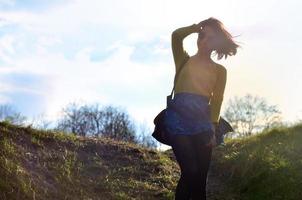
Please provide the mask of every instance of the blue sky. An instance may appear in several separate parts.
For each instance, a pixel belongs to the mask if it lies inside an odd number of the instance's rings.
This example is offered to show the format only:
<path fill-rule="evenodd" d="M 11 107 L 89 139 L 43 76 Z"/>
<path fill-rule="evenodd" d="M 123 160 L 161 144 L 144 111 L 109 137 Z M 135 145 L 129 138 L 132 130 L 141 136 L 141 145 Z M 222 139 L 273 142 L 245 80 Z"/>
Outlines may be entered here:
<path fill-rule="evenodd" d="M 73 0 L 63 1 L 30 0 L 26 1 L 0 0 L 0 103 L 12 103 L 24 114 L 31 117 L 44 113 L 49 119 L 55 119 L 60 116 L 60 109 L 71 101 L 90 103 L 111 104 L 124 107 L 137 122 L 145 123 L 153 130 L 152 120 L 157 113 L 165 107 L 165 100 L 173 85 L 174 66 L 170 41 L 171 32 L 176 28 L 193 24 L 211 17 L 215 17 L 221 20 L 232 35 L 241 35 L 235 39 L 241 43 L 242 47 L 236 55 L 225 60 L 212 59 L 228 68 L 228 77 L 222 111 L 230 98 L 248 93 L 266 98 L 270 104 L 279 105 L 285 121 L 294 121 L 302 117 L 301 93 L 302 61 L 300 53 L 302 45 L 302 31 L 301 27 L 302 17 L 300 13 L 301 1 L 271 1 L 241 1 L 237 0 L 223 1 L 188 1 L 165 0 L 143 1 L 136 0 L 122 1 L 114 0 L 110 1 L 96 0 L 79 1 Z M 185 49 L 192 55 L 196 53 L 196 34 L 192 34 L 184 40 Z"/>

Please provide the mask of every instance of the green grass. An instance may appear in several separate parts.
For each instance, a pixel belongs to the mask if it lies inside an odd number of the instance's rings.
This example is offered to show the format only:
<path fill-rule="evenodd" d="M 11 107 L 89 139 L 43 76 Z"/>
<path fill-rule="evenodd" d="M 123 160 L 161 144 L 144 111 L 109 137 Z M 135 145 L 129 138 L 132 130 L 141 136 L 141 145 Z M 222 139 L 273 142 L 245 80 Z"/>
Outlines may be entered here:
<path fill-rule="evenodd" d="M 225 147 L 218 149 L 213 157 L 217 160 L 219 169 L 225 173 L 224 179 L 227 179 L 231 189 L 232 188 L 234 193 L 239 194 L 241 200 L 282 200 L 297 200 L 302 198 L 302 140 L 302 124 L 298 124 L 288 128 L 284 127 L 273 129 L 264 133 L 244 139 L 239 139 L 227 141 Z"/>
<path fill-rule="evenodd" d="M 178 169 L 175 163 L 168 158 L 164 153 L 139 146 L 135 144 L 121 141 L 117 141 L 107 138 L 101 138 L 97 139 L 78 137 L 60 132 L 56 132 L 37 130 L 27 127 L 16 126 L 5 122 L 0 122 L 0 199 L 47 199 L 141 199 L 174 199 L 173 192 L 176 185 L 176 181 L 178 177 Z"/>
<path fill-rule="evenodd" d="M 1 162 L 0 171 L 0 191 L 5 191 L 0 193 L 0 199 L 19 199 L 19 197 L 24 197 L 26 198 L 31 197 L 35 197 L 35 192 L 32 186 L 30 181 L 30 177 L 27 173 L 22 167 L 20 160 L 20 158 L 17 153 L 18 152 L 16 148 L 14 143 L 8 138 L 4 138 L 0 140 L 0 164 Z"/>
<path fill-rule="evenodd" d="M 136 144 L 104 138 L 97 139 L 81 137 L 60 132 L 37 130 L 27 127 L 16 126 L 5 122 L 0 122 L 0 199 L 22 199 L 26 200 L 33 199 L 117 199 L 174 199 L 174 193 L 180 173 L 178 165 L 175 160 L 171 158 L 171 151 L 161 152 L 142 147 Z M 238 200 L 301 200 L 302 176 L 302 123 L 291 127 L 280 127 L 249 138 L 230 140 L 226 141 L 226 146 L 221 146 L 214 149 L 212 158 L 216 164 L 216 168 L 228 187 L 227 193 L 221 196 L 236 196 Z"/>

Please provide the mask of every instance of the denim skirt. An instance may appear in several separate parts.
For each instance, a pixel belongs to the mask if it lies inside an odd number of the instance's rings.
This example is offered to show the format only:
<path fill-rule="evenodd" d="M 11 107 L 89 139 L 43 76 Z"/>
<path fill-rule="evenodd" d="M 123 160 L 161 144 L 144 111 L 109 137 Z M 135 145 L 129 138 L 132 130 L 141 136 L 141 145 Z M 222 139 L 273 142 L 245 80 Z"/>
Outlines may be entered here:
<path fill-rule="evenodd" d="M 167 133 L 169 134 L 169 138 L 179 134 L 182 135 L 187 135 L 206 134 L 211 137 L 214 135 L 214 127 L 211 121 L 210 114 L 210 110 L 209 99 L 207 96 L 186 92 L 182 92 L 174 95 L 174 98 L 168 103 L 163 122 Z"/>

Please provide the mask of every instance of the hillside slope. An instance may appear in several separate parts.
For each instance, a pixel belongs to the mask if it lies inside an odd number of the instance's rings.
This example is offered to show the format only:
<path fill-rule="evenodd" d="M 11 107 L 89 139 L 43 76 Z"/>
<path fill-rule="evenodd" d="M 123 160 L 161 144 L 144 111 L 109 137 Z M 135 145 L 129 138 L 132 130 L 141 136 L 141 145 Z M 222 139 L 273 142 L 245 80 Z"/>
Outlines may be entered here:
<path fill-rule="evenodd" d="M 237 195 L 236 199 L 249 200 L 302 200 L 302 124 L 298 123 L 290 127 L 282 127 L 273 129 L 245 139 L 237 139 L 226 142 L 227 145 L 223 148 L 217 149 L 212 159 L 216 161 L 215 169 L 230 189 L 232 193 Z"/>
<path fill-rule="evenodd" d="M 0 121 L 0 200 L 23 199 L 49 200 L 58 199 L 89 200 L 132 199 L 174 199 L 174 192 L 180 173 L 178 165 L 171 149 L 164 152 L 148 149 L 135 144 L 104 138 L 98 138 L 78 137 L 67 134 L 36 130 L 29 127 L 19 127 Z M 300 200 L 302 196 L 302 123 L 292 127 L 275 129 L 265 132 L 259 135 L 244 139 L 238 139 L 226 141 L 226 146 L 220 146 L 214 149 L 208 178 L 207 195 L 209 200 Z"/>
<path fill-rule="evenodd" d="M 179 175 L 177 163 L 172 161 L 166 154 L 152 150 L 140 147 L 137 145 L 120 141 L 120 142 L 104 138 L 98 139 L 77 137 L 60 133 L 56 133 L 36 130 L 28 127 L 19 127 L 6 123 L 0 122 L 0 199 L 96 199 L 171 199 L 173 195 L 172 191 L 175 185 Z"/>

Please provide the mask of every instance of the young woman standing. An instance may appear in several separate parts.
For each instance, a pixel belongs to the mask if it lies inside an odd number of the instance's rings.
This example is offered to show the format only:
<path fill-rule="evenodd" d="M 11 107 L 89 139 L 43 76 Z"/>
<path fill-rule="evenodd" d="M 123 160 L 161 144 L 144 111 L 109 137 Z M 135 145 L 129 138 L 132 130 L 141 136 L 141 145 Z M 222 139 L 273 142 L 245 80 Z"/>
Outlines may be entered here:
<path fill-rule="evenodd" d="M 238 45 L 232 40 L 232 36 L 225 29 L 223 25 L 218 19 L 212 17 L 198 23 L 176 29 L 172 34 L 172 48 L 176 71 L 183 67 L 175 84 L 174 97 L 167 110 L 167 114 L 164 121 L 171 141 L 173 151 L 181 170 L 181 175 L 176 188 L 175 197 L 176 200 L 185 200 L 190 199 L 195 200 L 206 199 L 206 187 L 207 175 L 211 159 L 212 149 L 216 144 L 215 139 L 215 127 L 217 126 L 227 78 L 227 71 L 225 67 L 220 64 L 216 63 L 211 59 L 211 55 L 214 50 L 218 56 L 218 59 L 236 54 Z M 183 39 L 191 33 L 198 33 L 197 45 L 198 49 L 197 53 L 191 56 L 183 49 Z"/>

